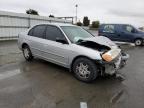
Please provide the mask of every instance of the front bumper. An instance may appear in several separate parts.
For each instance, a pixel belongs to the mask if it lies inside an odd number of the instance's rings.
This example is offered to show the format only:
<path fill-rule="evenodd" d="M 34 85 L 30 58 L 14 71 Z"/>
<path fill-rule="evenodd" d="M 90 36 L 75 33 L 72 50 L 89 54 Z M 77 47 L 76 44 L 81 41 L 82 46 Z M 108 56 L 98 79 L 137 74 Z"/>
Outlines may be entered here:
<path fill-rule="evenodd" d="M 126 64 L 127 61 L 129 57 L 129 55 L 125 53 L 121 53 L 116 59 L 111 62 L 109 62 L 101 61 L 100 65 L 101 63 L 101 74 L 108 74 L 112 75 L 118 72 L 119 69 L 123 68 Z"/>

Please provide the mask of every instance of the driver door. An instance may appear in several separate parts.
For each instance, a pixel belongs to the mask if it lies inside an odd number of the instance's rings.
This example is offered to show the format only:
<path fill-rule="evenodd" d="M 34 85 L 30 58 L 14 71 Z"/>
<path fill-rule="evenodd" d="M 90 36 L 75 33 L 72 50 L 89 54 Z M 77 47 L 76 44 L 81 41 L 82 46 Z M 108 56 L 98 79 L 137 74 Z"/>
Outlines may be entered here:
<path fill-rule="evenodd" d="M 133 41 L 135 33 L 135 30 L 132 26 L 128 25 L 123 25 L 121 29 L 122 29 L 121 36 L 121 41 L 128 42 L 129 42 Z"/>
<path fill-rule="evenodd" d="M 67 40 L 64 35 L 58 27 L 50 25 L 48 25 L 46 29 L 45 37 L 44 48 L 45 52 L 44 50 L 43 56 L 50 61 L 57 64 L 62 65 L 66 67 L 68 66 L 69 57 L 70 49 L 69 44 Z M 65 40 L 66 43 L 57 42 L 56 40 L 57 38 Z"/>

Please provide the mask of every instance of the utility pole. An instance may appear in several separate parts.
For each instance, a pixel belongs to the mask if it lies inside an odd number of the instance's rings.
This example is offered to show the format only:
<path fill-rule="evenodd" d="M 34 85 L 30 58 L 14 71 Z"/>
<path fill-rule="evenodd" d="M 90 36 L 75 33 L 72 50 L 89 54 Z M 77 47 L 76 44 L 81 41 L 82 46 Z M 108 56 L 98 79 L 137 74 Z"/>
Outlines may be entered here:
<path fill-rule="evenodd" d="M 78 4 L 75 5 L 76 9 L 76 12 L 75 23 L 77 23 L 77 12 Z"/>
<path fill-rule="evenodd" d="M 28 28 L 32 27 L 31 26 L 31 22 L 30 19 L 31 21 L 30 15 L 29 13 L 28 18 Z"/>

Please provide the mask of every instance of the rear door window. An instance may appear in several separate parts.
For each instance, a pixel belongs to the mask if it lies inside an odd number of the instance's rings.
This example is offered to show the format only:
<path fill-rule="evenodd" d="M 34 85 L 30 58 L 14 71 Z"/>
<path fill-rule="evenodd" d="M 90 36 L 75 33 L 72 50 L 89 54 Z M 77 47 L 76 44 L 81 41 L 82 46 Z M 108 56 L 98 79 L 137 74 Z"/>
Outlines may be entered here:
<path fill-rule="evenodd" d="M 32 36 L 33 34 L 33 28 L 29 31 L 28 35 Z"/>
<path fill-rule="evenodd" d="M 46 29 L 46 25 L 39 25 L 37 26 L 36 26 L 30 30 L 28 35 L 40 38 L 44 38 L 45 31 Z"/>
<path fill-rule="evenodd" d="M 105 25 L 103 29 L 103 32 L 110 33 L 114 33 L 115 29 L 114 25 Z"/>

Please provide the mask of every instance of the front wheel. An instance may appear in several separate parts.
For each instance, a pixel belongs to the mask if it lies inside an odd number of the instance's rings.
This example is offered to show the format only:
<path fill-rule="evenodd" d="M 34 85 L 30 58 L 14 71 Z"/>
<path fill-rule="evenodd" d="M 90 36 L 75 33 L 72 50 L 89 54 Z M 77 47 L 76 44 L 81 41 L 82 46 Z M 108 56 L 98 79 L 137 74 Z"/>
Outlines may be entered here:
<path fill-rule="evenodd" d="M 22 49 L 24 57 L 27 61 L 31 61 L 33 58 L 31 51 L 28 45 L 25 45 Z"/>
<path fill-rule="evenodd" d="M 137 46 L 141 46 L 143 41 L 141 40 L 143 39 L 136 39 L 135 42 L 136 47 Z"/>
<path fill-rule="evenodd" d="M 91 60 L 87 58 L 82 57 L 77 59 L 76 60 L 74 63 L 72 68 L 75 76 L 78 80 L 85 82 L 91 82 L 96 79 L 98 72 L 96 64 Z"/>

